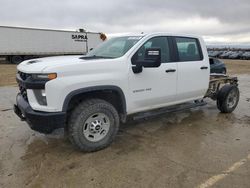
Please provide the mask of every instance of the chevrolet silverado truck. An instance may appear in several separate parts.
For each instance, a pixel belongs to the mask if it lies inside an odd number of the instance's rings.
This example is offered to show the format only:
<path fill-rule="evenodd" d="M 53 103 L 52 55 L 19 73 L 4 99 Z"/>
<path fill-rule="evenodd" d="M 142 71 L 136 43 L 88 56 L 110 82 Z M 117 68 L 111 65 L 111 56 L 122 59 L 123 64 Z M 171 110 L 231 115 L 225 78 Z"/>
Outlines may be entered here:
<path fill-rule="evenodd" d="M 97 151 L 110 145 L 118 132 L 119 124 L 126 122 L 127 117 L 142 118 L 152 115 L 177 111 L 206 104 L 204 98 L 208 97 L 216 101 L 218 109 L 223 113 L 231 113 L 236 107 L 239 100 L 238 78 L 222 74 L 210 74 L 209 59 L 204 41 L 201 37 L 189 35 L 179 35 L 164 33 L 150 33 L 152 34 L 123 36 L 110 39 L 83 56 L 68 56 L 43 58 L 24 61 L 17 66 L 18 71 L 16 77 L 20 90 L 17 96 L 14 111 L 21 119 L 26 121 L 32 129 L 47 134 L 58 128 L 64 128 L 72 144 L 82 151 Z"/>

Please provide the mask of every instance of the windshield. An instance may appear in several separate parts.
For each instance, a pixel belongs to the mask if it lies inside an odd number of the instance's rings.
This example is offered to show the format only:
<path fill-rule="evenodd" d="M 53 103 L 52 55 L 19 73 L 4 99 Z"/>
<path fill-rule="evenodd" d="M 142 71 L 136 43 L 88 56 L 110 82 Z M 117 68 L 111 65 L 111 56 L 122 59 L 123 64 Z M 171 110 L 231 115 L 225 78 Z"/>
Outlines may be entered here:
<path fill-rule="evenodd" d="M 128 36 L 124 37 L 120 37 L 112 38 L 106 41 L 96 48 L 91 51 L 84 57 L 83 58 L 106 58 L 118 58 L 122 56 L 138 42 L 142 37 L 143 36 Z"/>

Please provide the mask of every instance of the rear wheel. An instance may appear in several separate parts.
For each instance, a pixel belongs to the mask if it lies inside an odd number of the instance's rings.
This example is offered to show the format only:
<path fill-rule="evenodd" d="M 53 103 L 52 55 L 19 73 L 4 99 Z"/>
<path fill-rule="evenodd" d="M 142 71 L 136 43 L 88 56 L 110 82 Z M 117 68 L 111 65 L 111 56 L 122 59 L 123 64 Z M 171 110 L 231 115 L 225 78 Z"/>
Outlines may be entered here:
<path fill-rule="evenodd" d="M 237 107 L 239 99 L 239 90 L 237 86 L 233 85 L 224 85 L 219 91 L 217 98 L 217 108 L 223 113 L 230 113 Z"/>
<path fill-rule="evenodd" d="M 25 55 L 27 56 L 24 56 L 23 60 L 35 59 L 34 58 L 34 56 L 30 55 Z"/>
<path fill-rule="evenodd" d="M 224 74 L 226 74 L 226 70 L 227 69 L 223 68 L 221 73 Z"/>
<path fill-rule="evenodd" d="M 14 55 L 16 56 L 12 56 L 10 59 L 10 62 L 13 64 L 18 64 L 22 62 L 23 61 L 23 57 L 18 55 Z"/>
<path fill-rule="evenodd" d="M 119 116 L 115 108 L 109 103 L 103 100 L 99 99 L 91 99 L 82 102 L 73 111 L 69 120 L 68 128 L 69 132 L 69 138 L 72 143 L 79 149 L 83 151 L 96 151 L 104 148 L 110 145 L 116 135 L 119 128 Z"/>

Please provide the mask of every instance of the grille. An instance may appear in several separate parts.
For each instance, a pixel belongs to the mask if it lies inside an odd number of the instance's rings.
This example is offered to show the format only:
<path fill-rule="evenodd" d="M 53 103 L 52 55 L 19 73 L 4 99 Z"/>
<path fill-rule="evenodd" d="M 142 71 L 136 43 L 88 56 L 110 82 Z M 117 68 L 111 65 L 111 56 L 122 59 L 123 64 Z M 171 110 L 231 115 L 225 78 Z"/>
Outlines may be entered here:
<path fill-rule="evenodd" d="M 24 99 L 28 102 L 27 92 L 26 88 L 22 86 L 23 85 L 19 83 L 19 87 L 20 93 Z M 19 71 L 18 73 L 22 80 L 25 81 L 25 80 L 32 75 L 28 74 L 27 74 Z"/>
<path fill-rule="evenodd" d="M 21 94 L 26 101 L 28 102 L 27 91 L 25 88 L 19 85 L 19 89 Z"/>
<path fill-rule="evenodd" d="M 25 80 L 31 76 L 31 74 L 29 74 L 18 71 L 19 76 L 20 74 L 21 79 L 25 81 Z"/>

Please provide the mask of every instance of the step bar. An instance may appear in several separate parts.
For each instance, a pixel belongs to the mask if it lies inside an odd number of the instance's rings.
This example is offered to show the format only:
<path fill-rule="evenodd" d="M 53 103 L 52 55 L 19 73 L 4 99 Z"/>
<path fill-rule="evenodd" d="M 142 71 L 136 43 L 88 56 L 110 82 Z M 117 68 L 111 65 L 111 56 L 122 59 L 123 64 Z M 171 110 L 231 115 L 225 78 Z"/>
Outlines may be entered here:
<path fill-rule="evenodd" d="M 144 112 L 136 113 L 138 114 L 133 115 L 132 119 L 134 120 L 138 120 L 150 117 L 158 116 L 164 114 L 169 113 L 178 112 L 186 110 L 197 107 L 203 106 L 207 104 L 205 101 L 201 100 L 199 101 L 197 101 L 176 105 L 169 107 L 162 108 L 155 110 L 148 111 Z"/>

